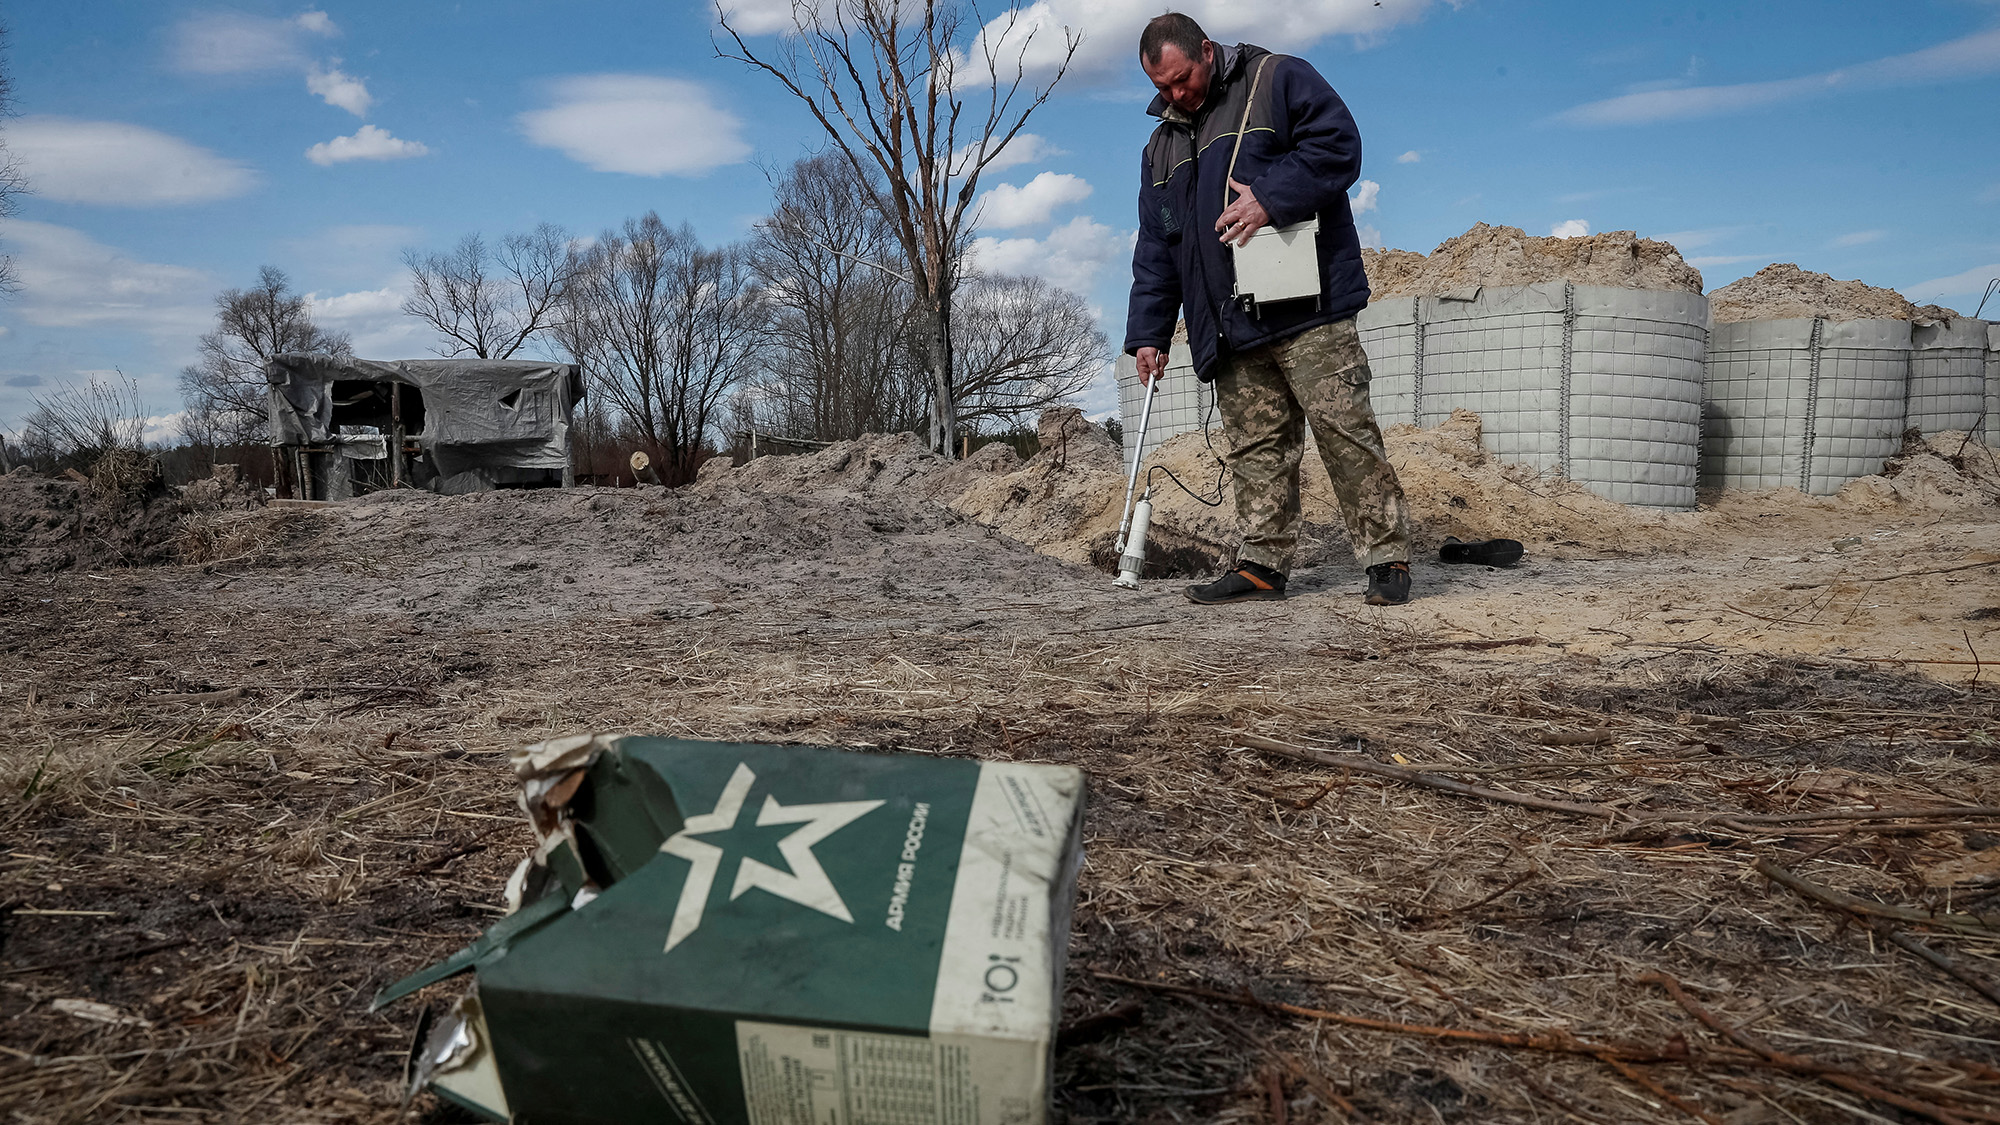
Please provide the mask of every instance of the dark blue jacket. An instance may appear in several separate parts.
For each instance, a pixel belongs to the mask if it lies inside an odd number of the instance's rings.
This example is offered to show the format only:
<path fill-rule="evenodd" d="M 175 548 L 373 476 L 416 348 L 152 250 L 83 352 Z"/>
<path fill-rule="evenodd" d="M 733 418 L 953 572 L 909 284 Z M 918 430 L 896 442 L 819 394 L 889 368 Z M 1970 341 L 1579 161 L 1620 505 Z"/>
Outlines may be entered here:
<path fill-rule="evenodd" d="M 1203 107 L 1192 119 L 1157 96 L 1147 111 L 1161 120 L 1143 154 L 1138 227 L 1125 352 L 1132 355 L 1141 347 L 1169 348 L 1179 310 L 1184 311 L 1196 374 L 1205 382 L 1219 373 L 1219 361 L 1230 353 L 1289 338 L 1307 329 L 1350 317 L 1366 306 L 1369 294 L 1347 190 L 1358 180 L 1362 149 L 1355 121 L 1338 95 L 1308 62 L 1245 44 L 1217 49 L 1216 75 Z M 1223 208 L 1227 172 L 1248 88 L 1259 59 L 1267 56 L 1234 174 L 1237 181 L 1249 185 L 1278 227 L 1317 215 L 1322 298 L 1263 305 L 1256 316 L 1234 302 L 1233 254 L 1213 228 Z"/>

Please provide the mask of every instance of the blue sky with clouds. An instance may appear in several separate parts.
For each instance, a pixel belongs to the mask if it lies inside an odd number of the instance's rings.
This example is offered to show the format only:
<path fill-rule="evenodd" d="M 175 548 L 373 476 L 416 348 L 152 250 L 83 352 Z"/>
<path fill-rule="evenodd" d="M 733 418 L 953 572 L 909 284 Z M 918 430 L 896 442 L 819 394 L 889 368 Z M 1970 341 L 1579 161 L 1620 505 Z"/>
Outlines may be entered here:
<path fill-rule="evenodd" d="M 277 264 L 370 357 L 429 355 L 431 339 L 400 312 L 405 247 L 443 248 L 470 231 L 499 235 L 550 220 L 587 235 L 650 209 L 714 242 L 742 238 L 767 204 L 766 172 L 820 143 L 811 120 L 766 78 L 714 55 L 708 6 L 628 0 L 278 3 L 78 0 L 8 7 L 16 112 L 0 129 L 36 191 L 0 232 L 25 288 L 0 303 L 0 431 L 14 432 L 38 390 L 116 368 L 135 378 L 158 415 L 179 409 L 174 377 L 213 320 L 213 295 Z M 1427 251 L 1480 220 L 1530 231 L 1629 229 L 1674 240 L 1714 287 L 1779 260 L 1971 311 L 1988 278 L 2000 275 L 2000 146 L 1992 141 L 2000 98 L 2000 4 L 1990 0 L 1549 3 L 1526 0 L 1182 0 L 1214 37 L 1300 53 L 1317 64 L 1352 106 L 1367 146 L 1360 223 L 1384 245 Z M 1086 35 L 1078 60 L 1009 166 L 992 173 L 979 252 L 984 267 L 1040 274 L 1087 296 L 1114 342 L 1122 336 L 1137 156 L 1149 126 L 1131 44 L 1161 0 L 1040 0 L 1027 15 Z M 778 28 L 790 0 L 734 0 L 739 20 L 755 32 Z M 1027 53 L 1040 66 L 1057 35 L 1047 29 Z M 1101 384 L 1088 405 L 1108 409 L 1115 397 Z"/>

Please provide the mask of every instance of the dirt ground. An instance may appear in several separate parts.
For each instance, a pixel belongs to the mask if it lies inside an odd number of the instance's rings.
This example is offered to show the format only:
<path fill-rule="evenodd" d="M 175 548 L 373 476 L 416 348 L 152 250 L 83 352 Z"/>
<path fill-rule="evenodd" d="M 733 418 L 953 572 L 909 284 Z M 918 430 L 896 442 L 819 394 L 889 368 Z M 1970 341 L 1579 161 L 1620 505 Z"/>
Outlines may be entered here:
<path fill-rule="evenodd" d="M 1426 560 L 1443 534 L 1527 527 L 1528 558 L 1506 570 L 1417 563 L 1415 604 L 1371 609 L 1330 515 L 1285 601 L 1198 609 L 1165 577 L 1125 592 L 1083 561 L 1032 550 L 954 500 L 981 488 L 999 508 L 1061 502 L 1078 545 L 1099 533 L 1063 475 L 1102 472 L 1089 453 L 941 468 L 889 437 L 663 488 L 376 496 L 334 506 L 188 514 L 178 564 L 0 573 L 0 1116 L 11 1122 L 441 1122 L 461 1120 L 423 1095 L 405 1104 L 401 1070 L 421 1001 L 365 1012 L 377 988 L 458 948 L 498 916 L 503 879 L 533 838 L 514 804 L 506 751 L 555 734 L 605 730 L 1072 763 L 1093 783 L 1056 1074 L 1058 1119 L 1070 1122 L 2000 1121 L 2000 690 L 2000 502 L 1940 468 L 1935 441 L 1844 498 L 1722 497 L 1695 514 L 1628 513 L 1538 479 L 1422 453 L 1464 435 L 1403 436 Z M 1771 872 L 1852 896 L 1842 908 L 1806 898 Z"/>

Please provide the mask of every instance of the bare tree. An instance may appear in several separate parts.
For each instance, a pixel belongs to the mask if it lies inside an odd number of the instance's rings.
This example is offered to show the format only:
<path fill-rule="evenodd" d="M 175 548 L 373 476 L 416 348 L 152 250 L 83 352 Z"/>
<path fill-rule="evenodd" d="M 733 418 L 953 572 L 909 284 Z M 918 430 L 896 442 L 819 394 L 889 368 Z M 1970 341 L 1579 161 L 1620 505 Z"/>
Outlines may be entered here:
<path fill-rule="evenodd" d="M 960 366 L 961 421 L 977 428 L 981 421 L 1020 425 L 1041 411 L 1084 390 L 1108 359 L 1109 345 L 1083 297 L 1034 277 L 973 276 L 961 290 L 959 313 L 952 324 Z"/>
<path fill-rule="evenodd" d="M 478 234 L 468 234 L 448 253 L 405 251 L 404 261 L 411 274 L 411 293 L 401 310 L 426 322 L 439 334 L 438 354 L 507 360 L 538 335 L 554 332 L 564 304 L 573 262 L 568 231 L 552 223 L 542 223 L 530 232 L 507 235 L 496 251 Z"/>
<path fill-rule="evenodd" d="M 67 462 L 74 466 L 87 465 L 113 450 L 141 451 L 147 412 L 139 397 L 136 381 L 119 373 L 116 379 L 93 376 L 81 385 L 61 381 L 50 394 L 34 396 L 33 407 L 24 419 L 23 449 L 35 462 Z"/>
<path fill-rule="evenodd" d="M 1021 8 L 962 43 L 978 26 L 978 8 L 969 0 L 792 0 L 793 28 L 774 54 L 753 51 L 718 3 L 717 16 L 733 48 L 717 46 L 720 54 L 766 72 L 803 103 L 826 132 L 875 209 L 889 218 L 923 322 L 926 361 L 933 384 L 931 444 L 950 457 L 957 424 L 957 396 L 951 327 L 962 252 L 970 231 L 969 211 L 980 176 L 1048 97 L 1069 66 L 1081 39 L 1065 27 L 1063 59 L 1045 85 L 1028 83 L 1026 60 L 1035 32 L 1021 29 Z"/>
<path fill-rule="evenodd" d="M 867 432 L 892 432 L 921 427 L 927 391 L 920 369 L 910 365 L 910 290 L 894 268 L 897 245 L 884 216 L 874 209 L 842 157 L 829 153 L 800 160 L 774 182 L 774 212 L 756 225 L 752 254 L 771 309 L 771 344 L 761 376 L 745 393 L 746 423 L 771 427 L 790 435 L 823 440 L 851 439 Z"/>
<path fill-rule="evenodd" d="M 560 338 L 592 380 L 593 386 L 660 455 L 662 473 L 670 485 L 691 479 L 700 462 L 711 425 L 731 388 L 747 374 L 763 341 L 767 313 L 745 250 L 739 247 L 704 249 L 687 226 L 671 230 L 652 212 L 604 235 L 578 255 Z"/>
<path fill-rule="evenodd" d="M 27 182 L 18 160 L 6 147 L 4 137 L 0 137 L 0 219 L 11 217 L 18 212 L 20 194 L 27 192 Z M 5 52 L 8 31 L 0 25 L 0 117 L 11 115 L 13 103 L 11 69 L 7 64 Z M 19 290 L 19 281 L 11 256 L 0 255 L 0 296 Z"/>
<path fill-rule="evenodd" d="M 247 290 L 231 289 L 217 295 L 218 329 L 199 337 L 199 362 L 183 369 L 180 381 L 185 408 L 197 417 L 189 432 L 207 433 L 217 445 L 255 441 L 266 421 L 265 364 L 273 355 L 289 352 L 320 352 L 338 355 L 350 354 L 351 346 L 346 333 L 324 331 L 313 322 L 305 296 L 291 292 L 289 279 L 280 268 L 261 267 L 257 284 Z"/>

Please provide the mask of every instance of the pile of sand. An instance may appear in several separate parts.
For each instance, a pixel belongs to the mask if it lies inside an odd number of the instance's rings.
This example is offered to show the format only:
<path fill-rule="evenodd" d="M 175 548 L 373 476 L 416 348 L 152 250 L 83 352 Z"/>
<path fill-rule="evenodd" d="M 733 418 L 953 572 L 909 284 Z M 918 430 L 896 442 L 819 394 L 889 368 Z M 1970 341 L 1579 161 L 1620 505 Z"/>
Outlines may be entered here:
<path fill-rule="evenodd" d="M 1569 238 L 1528 236 L 1520 228 L 1480 225 L 1440 245 L 1427 259 L 1404 251 L 1377 251 L 1374 260 L 1384 273 L 1383 284 L 1374 297 L 1440 294 L 1477 286 L 1515 286 L 1562 280 L 1588 285 L 1702 292 L 1701 273 L 1684 261 L 1675 247 L 1663 241 L 1638 238 L 1634 232 L 1621 231 Z"/>
<path fill-rule="evenodd" d="M 1927 321 L 1949 319 L 1959 314 L 1942 306 L 1917 306 L 1894 290 L 1871 286 L 1858 280 L 1839 281 L 1826 274 L 1802 270 L 1795 264 L 1778 262 L 1709 294 L 1714 321 L 1721 322 L 1818 317 L 1835 320 L 1876 318 Z"/>
<path fill-rule="evenodd" d="M 1452 534 L 1466 539 L 1504 536 L 1546 545 L 1580 545 L 1619 550 L 1670 546 L 1686 541 L 1693 517 L 1633 508 L 1597 497 L 1578 484 L 1494 459 L 1482 447 L 1479 415 L 1460 410 L 1434 429 L 1395 426 L 1384 437 L 1408 499 L 1415 538 L 1425 548 Z M 1078 436 L 1067 459 L 1042 453 L 1014 473 L 978 481 L 951 504 L 955 510 L 1043 553 L 1065 561 L 1111 570 L 1124 485 L 1124 469 L 1108 439 Z M 1229 447 L 1219 429 L 1207 435 L 1195 430 L 1168 439 L 1148 461 L 1148 479 L 1154 486 L 1153 528 L 1148 541 L 1148 578 L 1209 572 L 1233 559 L 1238 537 L 1232 484 L 1217 460 Z M 1309 440 L 1302 475 L 1302 525 L 1296 566 L 1346 562 L 1353 556 L 1327 477 Z M 1168 480 L 1166 468 L 1179 477 L 1186 490 Z"/>
<path fill-rule="evenodd" d="M 1885 463 L 1882 472 L 1847 482 L 1833 499 L 1845 508 L 1871 512 L 1894 508 L 1917 508 L 1931 512 L 1965 514 L 2000 506 L 2000 453 L 1962 431 L 1922 434 L 1913 429 L 1906 434 L 1903 448 Z"/>
<path fill-rule="evenodd" d="M 0 478 L 0 573 L 23 574 L 78 568 L 148 565 L 172 560 L 174 538 L 185 509 L 159 485 L 156 473 L 127 479 L 123 463 L 86 475 L 86 481 L 42 477 L 23 466 Z"/>
<path fill-rule="evenodd" d="M 1409 250 L 1363 248 L 1361 254 L 1365 275 L 1371 291 L 1371 303 L 1404 290 L 1422 269 L 1426 261 L 1424 255 Z"/>

